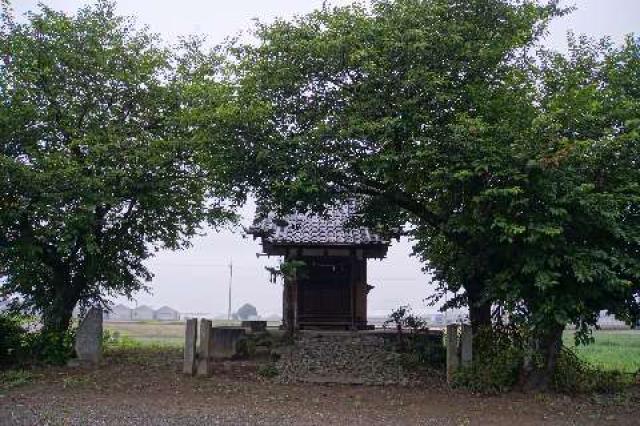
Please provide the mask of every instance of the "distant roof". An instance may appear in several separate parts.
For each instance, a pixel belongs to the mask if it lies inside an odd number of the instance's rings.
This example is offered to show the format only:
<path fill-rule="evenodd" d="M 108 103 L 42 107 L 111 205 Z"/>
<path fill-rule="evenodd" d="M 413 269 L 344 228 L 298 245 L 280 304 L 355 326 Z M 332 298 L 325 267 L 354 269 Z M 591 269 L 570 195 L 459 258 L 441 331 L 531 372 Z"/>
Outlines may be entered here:
<path fill-rule="evenodd" d="M 349 202 L 339 206 L 329 208 L 324 215 L 309 213 L 296 213 L 279 218 L 273 213 L 268 214 L 266 218 L 255 221 L 254 226 L 249 229 L 249 233 L 257 237 L 262 237 L 264 243 L 275 245 L 320 246 L 387 246 L 390 242 L 365 227 L 345 227 L 346 223 L 357 216 L 357 208 L 355 202 Z"/>
<path fill-rule="evenodd" d="M 129 307 L 121 303 L 119 303 L 112 307 L 117 308 L 125 308 L 129 309 Z"/>
<path fill-rule="evenodd" d="M 133 309 L 136 310 L 148 310 L 152 311 L 154 310 L 150 307 L 146 305 L 141 305 Z"/>
<path fill-rule="evenodd" d="M 118 310 L 130 310 L 132 309 L 127 306 L 122 304 L 117 304 L 111 308 L 112 311 L 117 309 Z"/>

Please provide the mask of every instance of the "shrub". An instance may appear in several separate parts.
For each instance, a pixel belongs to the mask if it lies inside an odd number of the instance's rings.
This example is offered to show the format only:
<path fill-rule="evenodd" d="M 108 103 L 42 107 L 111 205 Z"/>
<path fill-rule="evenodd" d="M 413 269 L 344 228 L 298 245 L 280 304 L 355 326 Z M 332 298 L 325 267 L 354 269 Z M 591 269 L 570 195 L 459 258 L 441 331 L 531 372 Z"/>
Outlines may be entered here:
<path fill-rule="evenodd" d="M 47 332 L 43 331 L 38 333 L 31 334 L 29 343 L 32 356 L 35 360 L 46 364 L 61 365 L 67 362 L 73 356 L 74 352 L 73 344 L 75 337 L 75 330 L 69 330 L 63 334 Z"/>
<path fill-rule="evenodd" d="M 256 339 L 252 338 L 252 336 L 248 336 L 244 338 L 237 342 L 236 349 L 236 356 L 239 358 L 251 358 L 255 355 L 256 351 Z"/>
<path fill-rule="evenodd" d="M 476 392 L 490 394 L 495 394 L 509 391 L 517 384 L 520 371 L 525 358 L 528 354 L 525 344 L 525 334 L 519 330 L 500 329 L 482 332 L 474 340 L 474 353 L 480 353 L 479 359 L 474 359 L 472 366 L 460 368 L 454 376 L 452 384 Z M 551 389 L 557 392 L 572 394 L 589 393 L 616 393 L 624 387 L 626 382 L 624 374 L 618 371 L 608 371 L 599 369 L 578 357 L 571 349 L 563 347 L 558 359 L 556 369 L 552 378 Z"/>
<path fill-rule="evenodd" d="M 553 389 L 559 392 L 572 394 L 587 393 L 619 393 L 629 382 L 621 371 L 613 370 L 602 370 L 579 358 L 573 350 L 565 347 L 561 352 L 558 361 L 557 366 L 552 379 L 552 385 Z"/>
<path fill-rule="evenodd" d="M 24 317 L 14 314 L 4 313 L 0 315 L 0 367 L 4 367 L 16 364 L 23 360 L 26 354 L 28 345 L 28 334 L 26 330 L 23 326 L 24 321 Z"/>
<path fill-rule="evenodd" d="M 494 394 L 506 392 L 512 389 L 517 382 L 519 372 L 523 362 L 524 356 L 524 351 L 520 348 L 514 345 L 504 346 L 497 350 L 493 350 L 482 353 L 482 360 L 474 361 L 470 367 L 463 367 L 458 370 L 454 376 L 453 381 L 453 385 L 465 388 L 474 392 L 490 394 Z"/>
<path fill-rule="evenodd" d="M 453 386 L 459 386 L 475 392 L 493 394 L 508 392 L 516 385 L 520 371 L 527 353 L 525 344 L 527 336 L 525 330 L 508 324 L 497 324 L 492 328 L 487 328 L 477 331 L 473 341 L 474 360 L 470 367 L 461 367 L 456 373 L 453 379 Z"/>
<path fill-rule="evenodd" d="M 401 334 L 403 329 L 408 329 L 415 332 L 427 329 L 427 322 L 418 316 L 413 314 L 410 306 L 406 305 L 407 306 L 401 306 L 393 311 L 389 316 L 389 318 L 384 322 L 383 327 L 388 328 L 389 324 L 393 324 L 396 330 Z"/>
<path fill-rule="evenodd" d="M 446 356 L 446 350 L 442 343 L 441 339 L 425 333 L 415 333 L 405 337 L 401 344 L 395 348 L 402 356 L 402 360 L 404 365 L 409 368 L 421 368 L 426 367 L 438 370 L 443 370 L 445 366 Z"/>
<path fill-rule="evenodd" d="M 271 378 L 276 377 L 279 373 L 275 365 L 271 364 L 264 364 L 257 367 L 257 374 L 260 376 L 267 378 Z"/>
<path fill-rule="evenodd" d="M 415 368 L 428 367 L 437 369 L 444 367 L 446 355 L 445 349 L 440 339 L 428 334 L 427 322 L 418 316 L 413 314 L 410 306 L 401 306 L 393 311 L 383 325 L 384 328 L 388 328 L 391 324 L 397 332 L 397 339 L 393 345 L 393 349 L 402 354 L 402 361 L 405 366 L 409 368 Z"/>

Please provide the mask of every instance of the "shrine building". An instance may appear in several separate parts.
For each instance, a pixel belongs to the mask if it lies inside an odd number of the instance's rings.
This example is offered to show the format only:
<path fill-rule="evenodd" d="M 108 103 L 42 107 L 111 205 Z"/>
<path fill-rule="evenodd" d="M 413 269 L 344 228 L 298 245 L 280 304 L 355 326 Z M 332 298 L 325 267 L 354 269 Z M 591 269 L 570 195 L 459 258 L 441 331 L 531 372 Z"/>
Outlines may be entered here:
<path fill-rule="evenodd" d="M 298 213 L 279 218 L 272 214 L 255 222 L 248 232 L 256 238 L 260 238 L 264 255 L 283 256 L 285 261 L 300 261 L 294 277 L 285 277 L 283 293 L 283 322 L 286 329 L 339 329 L 348 330 L 367 329 L 367 296 L 372 287 L 367 284 L 367 260 L 373 258 L 381 259 L 385 257 L 390 242 L 365 227 L 348 227 L 344 225 L 357 214 L 355 202 L 350 202 L 330 209 L 323 215 Z"/>

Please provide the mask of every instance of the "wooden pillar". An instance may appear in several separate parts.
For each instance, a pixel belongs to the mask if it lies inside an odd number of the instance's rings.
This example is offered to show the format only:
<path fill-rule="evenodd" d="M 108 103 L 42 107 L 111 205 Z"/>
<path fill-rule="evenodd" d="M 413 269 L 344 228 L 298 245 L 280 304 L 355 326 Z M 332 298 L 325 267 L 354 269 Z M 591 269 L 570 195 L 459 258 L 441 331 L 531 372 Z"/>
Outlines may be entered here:
<path fill-rule="evenodd" d="M 283 328 L 286 330 L 290 330 L 291 326 L 290 309 L 290 285 L 289 280 L 285 278 L 283 288 L 282 302 L 283 308 L 282 314 L 283 322 Z"/>
<path fill-rule="evenodd" d="M 298 288 L 299 284 L 296 278 L 291 284 L 291 303 L 290 307 L 292 315 L 291 314 L 292 319 L 292 323 L 291 330 L 295 331 L 299 329 L 300 327 L 298 319 L 298 303 L 299 293 Z"/>
<path fill-rule="evenodd" d="M 197 326 L 197 318 L 187 319 L 185 327 L 185 335 L 184 358 L 183 373 L 187 375 L 194 375 L 196 371 L 196 362 Z"/>
<path fill-rule="evenodd" d="M 361 304 L 361 316 L 365 326 L 367 325 L 368 315 L 368 295 L 369 291 L 367 277 L 367 263 L 366 259 L 359 259 L 358 264 L 360 272 L 360 279 L 362 290 L 362 294 L 363 300 Z"/>
<path fill-rule="evenodd" d="M 459 366 L 458 345 L 458 325 L 454 324 L 446 326 L 446 367 L 447 379 L 448 383 L 452 382 L 454 375 L 457 370 Z"/>
<path fill-rule="evenodd" d="M 202 319 L 200 323 L 198 363 L 198 368 L 197 372 L 198 376 L 209 377 L 212 373 L 212 365 L 211 361 L 212 353 L 212 323 L 210 320 Z"/>
<path fill-rule="evenodd" d="M 350 303 L 351 319 L 351 330 L 357 330 L 356 317 L 357 313 L 358 291 L 358 275 L 357 264 L 354 257 L 351 257 L 348 264 L 349 270 L 349 280 L 351 299 Z"/>

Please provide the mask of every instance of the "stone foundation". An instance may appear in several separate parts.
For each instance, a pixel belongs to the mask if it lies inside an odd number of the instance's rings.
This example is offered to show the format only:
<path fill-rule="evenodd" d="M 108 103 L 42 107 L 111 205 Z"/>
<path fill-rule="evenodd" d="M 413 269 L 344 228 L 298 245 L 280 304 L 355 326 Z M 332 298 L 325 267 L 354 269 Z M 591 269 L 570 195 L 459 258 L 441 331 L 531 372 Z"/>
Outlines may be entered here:
<path fill-rule="evenodd" d="M 279 380 L 283 383 L 303 382 L 312 383 L 333 383 L 375 385 L 385 385 L 389 384 L 410 385 L 423 383 L 425 379 L 424 372 L 420 373 L 408 369 L 403 361 L 403 355 L 396 350 L 398 338 L 397 333 L 381 332 L 336 332 L 302 331 L 296 336 L 293 345 L 284 350 L 276 364 L 279 374 Z M 426 339 L 436 345 L 441 345 L 441 335 L 425 335 Z"/>

